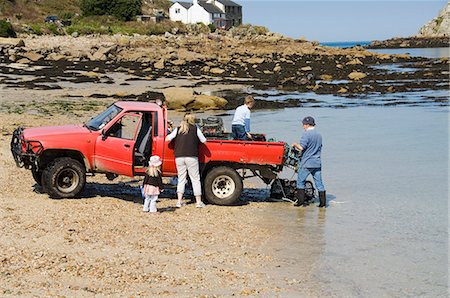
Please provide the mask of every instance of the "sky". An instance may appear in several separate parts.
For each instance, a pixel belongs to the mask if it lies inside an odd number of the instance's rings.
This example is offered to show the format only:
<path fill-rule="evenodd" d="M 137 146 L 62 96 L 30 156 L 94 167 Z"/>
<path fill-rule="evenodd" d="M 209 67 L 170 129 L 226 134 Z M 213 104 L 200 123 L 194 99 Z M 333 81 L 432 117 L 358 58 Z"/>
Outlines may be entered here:
<path fill-rule="evenodd" d="M 381 40 L 397 37 L 404 37 L 415 35 L 422 26 L 437 15 L 447 2 L 446 0 L 428 0 L 416 1 L 412 0 L 382 1 L 375 1 L 361 0 L 357 1 L 317 0 L 313 1 L 297 0 L 283 1 L 267 0 L 234 0 L 243 7 L 243 22 L 268 27 L 270 31 L 277 32 L 290 37 L 297 38 L 303 37 L 307 40 L 325 42 L 360 41 Z"/>

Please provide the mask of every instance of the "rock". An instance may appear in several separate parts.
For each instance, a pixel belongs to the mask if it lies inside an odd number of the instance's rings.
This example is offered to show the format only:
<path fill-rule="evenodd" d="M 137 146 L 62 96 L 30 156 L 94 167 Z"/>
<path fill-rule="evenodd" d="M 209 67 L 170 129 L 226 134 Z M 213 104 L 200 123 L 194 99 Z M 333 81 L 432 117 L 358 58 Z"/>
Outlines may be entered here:
<path fill-rule="evenodd" d="M 363 65 L 363 61 L 362 63 L 358 58 L 354 58 L 356 59 L 353 59 L 350 61 L 345 64 L 347 65 Z"/>
<path fill-rule="evenodd" d="M 194 101 L 188 104 L 187 107 L 188 109 L 201 110 L 220 109 L 224 107 L 228 102 L 228 101 L 223 98 L 215 96 L 205 95 L 201 94 L 203 95 L 198 95 L 194 97 Z"/>
<path fill-rule="evenodd" d="M 395 92 L 395 90 L 394 86 L 389 86 L 391 87 L 388 87 L 387 91 L 390 92 Z"/>
<path fill-rule="evenodd" d="M 215 74 L 221 74 L 225 72 L 225 70 L 217 67 L 213 68 L 212 67 L 209 71 L 210 73 Z"/>
<path fill-rule="evenodd" d="M 342 69 L 345 67 L 341 64 L 336 64 L 336 68 Z"/>
<path fill-rule="evenodd" d="M 332 76 L 327 74 L 324 74 L 320 76 L 320 79 L 324 81 L 330 81 L 334 78 Z"/>
<path fill-rule="evenodd" d="M 250 64 L 260 64 L 264 62 L 266 60 L 263 58 L 254 57 L 247 59 L 244 61 Z"/>
<path fill-rule="evenodd" d="M 57 53 L 51 53 L 45 58 L 48 60 L 56 61 L 63 60 L 66 58 L 65 56 Z"/>
<path fill-rule="evenodd" d="M 170 62 L 174 65 L 178 65 L 177 66 L 186 64 L 186 61 L 182 59 L 177 59 Z"/>
<path fill-rule="evenodd" d="M 107 60 L 107 55 L 112 51 L 113 47 L 100 47 L 92 56 L 93 60 L 99 60 L 103 61 Z"/>
<path fill-rule="evenodd" d="M 25 64 L 29 64 L 30 62 L 30 60 L 26 58 L 22 58 L 22 59 L 16 61 L 16 63 Z"/>
<path fill-rule="evenodd" d="M 364 73 L 355 71 L 351 73 L 347 76 L 351 79 L 357 81 L 362 79 L 366 77 L 367 75 Z"/>
<path fill-rule="evenodd" d="M 264 70 L 263 73 L 266 74 L 273 74 L 273 72 L 268 70 Z"/>
<path fill-rule="evenodd" d="M 0 37 L 0 45 L 7 45 L 17 47 L 24 47 L 25 45 L 23 39 L 15 38 L 6 38 Z"/>
<path fill-rule="evenodd" d="M 33 52 L 28 52 L 23 54 L 21 54 L 25 57 L 34 62 L 35 62 L 43 58 L 44 56 L 40 54 Z"/>
<path fill-rule="evenodd" d="M 74 32 L 70 35 L 75 38 L 77 38 L 79 35 L 79 33 L 75 31 L 76 32 Z"/>
<path fill-rule="evenodd" d="M 273 72 L 280 72 L 282 69 L 282 67 L 278 65 L 273 68 Z"/>
<path fill-rule="evenodd" d="M 348 91 L 346 88 L 342 87 L 336 92 L 341 93 L 347 93 Z"/>
<path fill-rule="evenodd" d="M 96 78 L 100 77 L 100 74 L 97 73 L 92 71 L 88 71 L 90 72 L 86 72 L 82 73 L 83 76 L 92 77 L 96 77 Z"/>
<path fill-rule="evenodd" d="M 302 67 L 301 70 L 304 71 L 310 71 L 313 69 L 309 66 L 305 66 L 307 67 Z"/>
<path fill-rule="evenodd" d="M 164 69 L 165 66 L 164 63 L 165 62 L 164 59 L 161 59 L 153 65 L 155 69 Z"/>
<path fill-rule="evenodd" d="M 433 19 L 427 23 L 421 28 L 420 28 L 419 32 L 417 36 L 422 37 L 428 37 L 447 36 L 449 35 L 450 21 L 450 3 L 447 2 L 446 6 L 439 12 L 438 16 Z"/>
<path fill-rule="evenodd" d="M 162 91 L 166 99 L 167 105 L 169 109 L 185 109 L 185 108 L 188 104 L 194 100 L 194 90 L 191 88 L 173 87 L 169 87 L 171 88 L 167 88 Z"/>

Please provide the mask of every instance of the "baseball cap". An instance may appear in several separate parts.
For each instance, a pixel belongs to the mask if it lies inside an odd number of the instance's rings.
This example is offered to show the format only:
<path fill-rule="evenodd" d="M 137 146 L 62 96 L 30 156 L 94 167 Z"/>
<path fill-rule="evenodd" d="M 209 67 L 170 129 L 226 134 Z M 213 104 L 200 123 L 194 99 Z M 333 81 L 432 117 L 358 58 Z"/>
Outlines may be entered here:
<path fill-rule="evenodd" d="M 308 124 L 306 125 L 310 125 L 314 126 L 315 125 L 315 121 L 313 117 L 309 116 L 305 117 L 302 121 L 302 122 L 304 125 Z"/>

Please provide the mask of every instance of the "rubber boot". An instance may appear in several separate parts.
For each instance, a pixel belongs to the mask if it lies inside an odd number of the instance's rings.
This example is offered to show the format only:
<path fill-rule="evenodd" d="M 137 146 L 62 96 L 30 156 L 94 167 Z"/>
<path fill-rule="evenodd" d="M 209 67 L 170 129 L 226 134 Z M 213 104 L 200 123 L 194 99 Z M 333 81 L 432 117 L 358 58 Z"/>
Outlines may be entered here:
<path fill-rule="evenodd" d="M 319 198 L 320 204 L 317 206 L 321 208 L 323 207 L 326 207 L 326 191 L 319 191 Z"/>
<path fill-rule="evenodd" d="M 296 206 L 302 206 L 304 205 L 305 195 L 305 190 L 303 189 L 297 189 L 296 192 L 296 198 L 297 200 L 295 204 L 293 205 Z"/>

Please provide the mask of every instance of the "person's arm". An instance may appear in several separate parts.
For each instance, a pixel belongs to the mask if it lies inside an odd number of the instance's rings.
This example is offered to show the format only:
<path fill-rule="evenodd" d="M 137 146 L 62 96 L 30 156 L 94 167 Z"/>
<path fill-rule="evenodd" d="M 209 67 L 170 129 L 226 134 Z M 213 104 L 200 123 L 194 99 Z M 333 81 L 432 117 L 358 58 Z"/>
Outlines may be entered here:
<path fill-rule="evenodd" d="M 197 135 L 201 143 L 205 143 L 206 142 L 206 138 L 205 137 L 199 128 L 197 126 Z"/>
<path fill-rule="evenodd" d="M 303 151 L 303 147 L 299 144 L 298 143 L 294 143 L 293 142 L 292 147 L 299 149 L 297 150 Z"/>
<path fill-rule="evenodd" d="M 175 128 L 170 134 L 166 136 L 166 141 L 170 141 L 169 142 L 173 140 L 176 136 L 177 134 L 178 128 Z"/>
<path fill-rule="evenodd" d="M 303 134 L 300 140 L 300 143 L 296 143 L 292 144 L 292 147 L 296 148 L 301 151 L 303 151 L 305 147 L 306 148 L 308 140 L 306 136 L 304 135 L 306 134 Z"/>
<path fill-rule="evenodd" d="M 247 135 L 248 138 L 251 139 L 252 139 L 252 135 L 250 133 L 250 117 L 251 113 L 249 109 L 245 115 L 244 121 L 245 125 L 245 131 Z"/>

